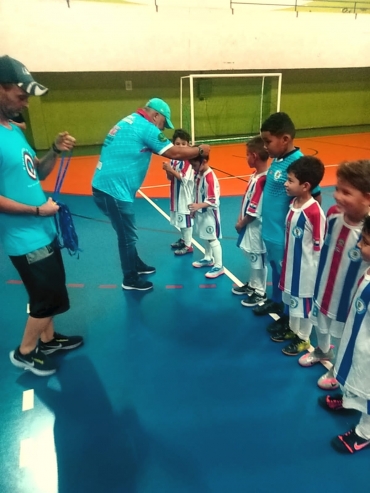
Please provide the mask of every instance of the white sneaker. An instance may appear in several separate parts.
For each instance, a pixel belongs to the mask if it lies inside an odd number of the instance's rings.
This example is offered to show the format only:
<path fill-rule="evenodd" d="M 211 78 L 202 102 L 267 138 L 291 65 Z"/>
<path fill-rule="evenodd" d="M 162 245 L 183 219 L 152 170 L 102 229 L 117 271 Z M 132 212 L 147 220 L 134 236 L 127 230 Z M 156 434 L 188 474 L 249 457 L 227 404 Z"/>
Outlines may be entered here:
<path fill-rule="evenodd" d="M 330 346 L 329 352 L 325 353 L 318 347 L 317 347 L 311 352 L 306 354 L 299 358 L 298 362 L 301 366 L 305 367 L 309 367 L 312 366 L 321 361 L 328 361 L 332 360 L 334 356 L 333 349 L 334 346 Z"/>
<path fill-rule="evenodd" d="M 197 268 L 208 267 L 213 267 L 214 265 L 214 261 L 211 259 L 206 259 L 204 258 L 197 261 L 195 261 L 192 263 L 193 267 Z"/>
<path fill-rule="evenodd" d="M 216 278 L 224 274 L 224 267 L 214 267 L 204 275 L 206 276 L 204 277 L 211 278 Z"/>
<path fill-rule="evenodd" d="M 321 389 L 326 390 L 333 390 L 338 389 L 339 385 L 338 381 L 335 378 L 333 372 L 333 368 L 319 378 L 317 382 L 318 385 Z"/>

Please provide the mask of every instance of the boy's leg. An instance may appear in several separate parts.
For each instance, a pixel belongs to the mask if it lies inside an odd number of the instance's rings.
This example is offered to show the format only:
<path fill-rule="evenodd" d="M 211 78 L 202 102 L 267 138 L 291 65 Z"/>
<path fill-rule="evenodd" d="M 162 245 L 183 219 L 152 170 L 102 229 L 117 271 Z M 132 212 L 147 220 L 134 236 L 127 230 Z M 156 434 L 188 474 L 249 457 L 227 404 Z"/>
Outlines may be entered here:
<path fill-rule="evenodd" d="M 221 268 L 223 264 L 222 261 L 222 249 L 220 241 L 217 239 L 213 239 L 215 240 L 209 240 L 209 245 L 211 249 L 211 256 L 213 257 L 214 261 L 214 267 L 217 268 Z"/>
<path fill-rule="evenodd" d="M 266 289 L 267 275 L 268 271 L 265 259 L 266 255 L 262 253 L 263 254 L 257 254 L 249 253 L 250 263 L 250 279 L 248 284 L 253 288 L 258 295 L 263 296 L 266 294 Z"/>
<path fill-rule="evenodd" d="M 181 234 L 183 241 L 184 239 L 185 246 L 190 247 L 191 247 L 192 241 L 192 227 L 188 227 L 184 228 L 181 228 Z"/>

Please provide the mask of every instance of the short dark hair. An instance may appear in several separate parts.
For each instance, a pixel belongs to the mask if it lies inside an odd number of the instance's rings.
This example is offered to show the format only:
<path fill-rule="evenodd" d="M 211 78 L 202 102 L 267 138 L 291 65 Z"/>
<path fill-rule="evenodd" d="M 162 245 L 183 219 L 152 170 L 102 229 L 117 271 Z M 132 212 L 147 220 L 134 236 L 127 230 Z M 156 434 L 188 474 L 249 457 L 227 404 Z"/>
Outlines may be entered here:
<path fill-rule="evenodd" d="M 173 134 L 172 140 L 173 144 L 177 138 L 179 138 L 189 143 L 190 143 L 191 138 L 189 133 L 182 129 L 176 129 Z"/>
<path fill-rule="evenodd" d="M 312 190 L 319 185 L 324 175 L 325 170 L 324 165 L 321 160 L 315 157 L 311 156 L 302 156 L 288 166 L 287 171 L 288 174 L 291 173 L 295 175 L 301 185 L 302 184 L 308 182 L 310 185 Z"/>
<path fill-rule="evenodd" d="M 269 116 L 262 124 L 261 128 L 261 132 L 266 131 L 270 132 L 272 136 L 273 135 L 279 137 L 285 134 L 290 135 L 293 139 L 295 136 L 295 132 L 296 132 L 294 124 L 290 117 L 284 112 L 278 112 Z"/>
<path fill-rule="evenodd" d="M 269 157 L 269 155 L 266 149 L 265 149 L 263 140 L 260 136 L 256 136 L 247 142 L 247 147 L 250 152 L 257 154 L 262 161 L 267 161 Z"/>
<path fill-rule="evenodd" d="M 346 181 L 352 186 L 364 194 L 370 193 L 370 160 L 359 160 L 350 162 L 346 161 L 341 163 L 340 164 L 337 170 L 337 177 Z"/>
<path fill-rule="evenodd" d="M 364 218 L 362 228 L 362 232 L 367 235 L 370 235 L 370 215 L 366 215 Z"/>

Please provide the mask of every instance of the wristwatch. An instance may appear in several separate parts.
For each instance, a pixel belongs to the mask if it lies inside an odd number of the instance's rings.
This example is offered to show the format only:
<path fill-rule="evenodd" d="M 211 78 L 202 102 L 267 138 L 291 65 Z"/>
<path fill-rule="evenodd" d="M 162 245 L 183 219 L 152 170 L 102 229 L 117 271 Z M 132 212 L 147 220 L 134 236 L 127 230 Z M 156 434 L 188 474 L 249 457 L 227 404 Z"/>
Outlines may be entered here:
<path fill-rule="evenodd" d="M 203 148 L 202 148 L 198 146 L 198 156 L 201 157 L 203 156 L 204 152 Z"/>

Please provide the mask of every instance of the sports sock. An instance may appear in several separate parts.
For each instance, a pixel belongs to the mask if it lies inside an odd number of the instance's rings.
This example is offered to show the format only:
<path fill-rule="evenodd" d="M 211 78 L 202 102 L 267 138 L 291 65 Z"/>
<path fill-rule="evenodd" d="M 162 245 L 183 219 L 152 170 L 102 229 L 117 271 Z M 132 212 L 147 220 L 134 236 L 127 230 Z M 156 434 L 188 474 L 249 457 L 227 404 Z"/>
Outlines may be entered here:
<path fill-rule="evenodd" d="M 190 247 L 192 242 L 192 227 L 187 227 L 189 228 L 181 228 L 181 235 L 187 247 Z"/>
<path fill-rule="evenodd" d="M 222 250 L 220 242 L 218 239 L 209 242 L 212 251 L 212 255 L 214 259 L 214 266 L 218 268 L 221 268 L 223 264 L 222 263 Z"/>

